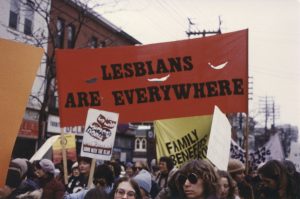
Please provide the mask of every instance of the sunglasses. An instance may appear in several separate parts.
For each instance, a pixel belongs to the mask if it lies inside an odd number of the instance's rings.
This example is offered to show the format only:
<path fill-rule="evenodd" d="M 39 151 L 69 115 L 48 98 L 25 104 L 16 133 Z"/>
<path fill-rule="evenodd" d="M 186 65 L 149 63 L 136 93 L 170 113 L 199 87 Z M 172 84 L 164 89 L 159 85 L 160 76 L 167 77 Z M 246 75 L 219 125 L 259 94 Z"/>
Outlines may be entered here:
<path fill-rule="evenodd" d="M 133 171 L 135 171 L 139 170 L 139 171 L 143 169 L 142 167 L 132 167 Z"/>
<path fill-rule="evenodd" d="M 191 173 L 187 175 L 181 174 L 179 175 L 177 179 L 178 182 L 181 186 L 185 184 L 186 180 L 190 180 L 188 181 L 192 184 L 196 184 L 198 180 L 198 178 L 199 178 L 197 174 L 193 173 Z"/>

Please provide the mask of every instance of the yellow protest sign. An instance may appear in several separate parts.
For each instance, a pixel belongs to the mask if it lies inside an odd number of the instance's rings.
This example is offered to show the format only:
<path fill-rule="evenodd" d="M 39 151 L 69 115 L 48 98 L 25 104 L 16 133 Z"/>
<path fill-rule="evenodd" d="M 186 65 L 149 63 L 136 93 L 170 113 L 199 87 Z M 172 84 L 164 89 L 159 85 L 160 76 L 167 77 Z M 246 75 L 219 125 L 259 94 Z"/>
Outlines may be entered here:
<path fill-rule="evenodd" d="M 203 116 L 198 116 L 181 118 L 161 120 L 154 121 L 154 129 L 156 137 L 156 150 L 158 159 L 162 156 L 170 156 L 173 160 L 174 164 L 178 167 L 188 160 L 195 159 L 202 159 L 206 157 L 207 147 L 212 120 L 212 115 L 207 115 Z"/>
<path fill-rule="evenodd" d="M 53 145 L 53 147 L 52 145 L 53 150 L 61 150 L 62 148 L 62 144 L 65 144 L 65 148 L 67 149 L 74 148 L 76 147 L 75 138 L 75 134 L 65 134 L 64 136 L 65 140 L 63 141 L 62 141 L 60 136 Z"/>
<path fill-rule="evenodd" d="M 0 186 L 3 186 L 5 182 L 8 167 L 11 158 L 11 154 L 15 141 L 16 137 L 22 121 L 27 102 L 33 83 L 36 73 L 42 57 L 43 49 L 19 43 L 8 40 L 0 39 L 0 100 L 1 98 L 0 107 L 1 112 L 0 117 L 0 149 L 1 153 L 0 158 Z"/>
<path fill-rule="evenodd" d="M 61 136 L 59 137 L 53 145 L 52 147 L 53 153 L 53 160 L 54 164 L 59 163 L 61 163 L 62 157 L 62 144 L 65 144 L 65 148 L 67 153 L 67 159 L 69 159 L 73 161 L 76 161 L 76 145 L 75 134 L 65 134 L 64 136 L 64 140 L 61 139 Z"/>

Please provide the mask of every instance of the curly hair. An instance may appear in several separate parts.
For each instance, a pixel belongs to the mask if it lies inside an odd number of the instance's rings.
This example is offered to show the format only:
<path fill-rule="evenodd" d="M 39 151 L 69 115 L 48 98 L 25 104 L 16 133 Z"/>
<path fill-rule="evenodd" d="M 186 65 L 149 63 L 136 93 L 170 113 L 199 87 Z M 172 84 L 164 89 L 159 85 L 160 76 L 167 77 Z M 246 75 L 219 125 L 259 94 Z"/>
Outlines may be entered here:
<path fill-rule="evenodd" d="M 219 178 L 217 173 L 214 168 L 208 161 L 199 159 L 197 160 L 192 160 L 186 163 L 180 168 L 178 172 L 184 175 L 189 175 L 187 174 L 193 173 L 197 174 L 199 178 L 203 179 L 204 196 L 207 197 L 211 195 L 217 195 L 219 192 L 220 187 L 219 182 Z M 183 192 L 183 187 L 180 187 L 180 192 Z"/>
<path fill-rule="evenodd" d="M 174 168 L 174 164 L 172 159 L 171 158 L 166 156 L 162 156 L 159 161 L 160 162 L 165 162 L 167 166 L 168 172 L 172 170 Z"/>
<path fill-rule="evenodd" d="M 108 186 L 111 186 L 113 184 L 114 180 L 114 174 L 110 167 L 108 165 L 104 164 L 100 165 L 98 165 L 95 170 L 94 174 L 94 178 L 104 178 Z"/>

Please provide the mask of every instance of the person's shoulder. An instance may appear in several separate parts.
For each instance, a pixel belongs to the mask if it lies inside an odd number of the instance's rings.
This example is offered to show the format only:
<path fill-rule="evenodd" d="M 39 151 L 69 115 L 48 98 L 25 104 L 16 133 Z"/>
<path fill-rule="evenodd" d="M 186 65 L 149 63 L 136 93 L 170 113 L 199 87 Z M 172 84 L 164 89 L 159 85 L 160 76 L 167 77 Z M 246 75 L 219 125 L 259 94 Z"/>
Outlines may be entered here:
<path fill-rule="evenodd" d="M 49 186 L 48 187 L 55 189 L 57 189 L 62 190 L 60 189 L 64 190 L 65 188 L 64 184 L 59 180 L 58 180 L 54 178 L 49 182 Z"/>
<path fill-rule="evenodd" d="M 168 179 L 169 179 L 179 170 L 175 167 L 171 170 L 170 171 L 168 175 Z"/>
<path fill-rule="evenodd" d="M 171 175 L 177 172 L 178 170 L 178 168 L 174 167 L 174 168 L 170 170 L 169 174 L 171 174 Z"/>
<path fill-rule="evenodd" d="M 241 181 L 243 182 L 238 183 L 238 187 L 241 188 L 248 189 L 252 189 L 252 185 L 245 180 Z"/>
<path fill-rule="evenodd" d="M 208 196 L 206 199 L 219 199 L 219 197 L 217 197 L 217 196 L 213 194 L 213 195 Z"/>
<path fill-rule="evenodd" d="M 83 199 L 88 191 L 87 189 L 84 189 L 80 191 L 79 192 L 70 194 L 66 194 L 64 197 L 64 199 Z"/>

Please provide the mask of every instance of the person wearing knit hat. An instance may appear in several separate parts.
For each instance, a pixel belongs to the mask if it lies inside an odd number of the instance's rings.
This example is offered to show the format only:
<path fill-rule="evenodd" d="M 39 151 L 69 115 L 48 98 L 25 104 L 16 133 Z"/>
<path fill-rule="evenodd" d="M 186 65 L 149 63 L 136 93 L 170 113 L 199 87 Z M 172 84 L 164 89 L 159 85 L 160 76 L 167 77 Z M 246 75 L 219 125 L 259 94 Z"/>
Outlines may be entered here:
<path fill-rule="evenodd" d="M 35 164 L 36 168 L 36 172 L 35 172 L 39 179 L 40 180 L 41 188 L 43 188 L 42 198 L 45 199 L 50 199 L 63 198 L 65 190 L 65 188 L 61 181 L 59 181 L 54 177 L 55 171 L 55 167 L 52 161 L 47 159 L 42 159 Z"/>
<path fill-rule="evenodd" d="M 6 185 L 7 185 L 12 188 L 16 188 L 20 185 L 22 181 L 25 177 L 28 169 L 28 160 L 23 158 L 16 158 L 11 161 L 9 167 L 6 181 Z"/>
<path fill-rule="evenodd" d="M 125 176 L 130 177 L 130 178 L 134 176 L 134 174 L 133 167 L 134 167 L 133 163 L 129 162 L 127 164 L 126 162 L 125 169 Z"/>
<path fill-rule="evenodd" d="M 236 159 L 229 159 L 228 166 L 227 170 L 230 175 L 237 184 L 237 185 L 239 192 L 241 198 L 248 199 L 254 199 L 254 195 L 252 186 L 245 180 L 245 166 L 240 160 Z"/>
<path fill-rule="evenodd" d="M 142 196 L 143 199 L 151 198 L 150 197 L 150 193 L 152 184 L 151 180 L 151 175 L 147 170 L 143 169 L 132 179 L 139 185 Z"/>
<path fill-rule="evenodd" d="M 228 172 L 231 173 L 237 173 L 241 172 L 243 173 L 245 171 L 245 167 L 243 163 L 240 161 L 236 159 L 229 159 L 228 166 Z"/>
<path fill-rule="evenodd" d="M 51 160 L 47 159 L 42 159 L 39 163 L 40 166 L 44 172 L 48 173 L 55 174 L 55 168 L 54 164 Z"/>
<path fill-rule="evenodd" d="M 73 162 L 71 169 L 79 168 L 77 167 L 79 166 L 77 160 L 74 164 Z"/>
<path fill-rule="evenodd" d="M 71 170 L 71 176 L 79 176 L 80 175 L 79 166 L 78 162 L 76 162 L 72 165 Z"/>
<path fill-rule="evenodd" d="M 0 187 L 0 198 L 9 198 L 13 193 L 16 189 L 18 187 L 19 187 L 22 181 L 26 176 L 26 175 L 28 168 L 28 163 L 27 165 L 28 160 L 26 159 L 20 158 L 18 158 L 11 160 L 11 162 L 10 162 L 7 174 L 6 182 L 4 186 L 2 187 Z"/>

